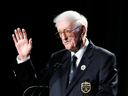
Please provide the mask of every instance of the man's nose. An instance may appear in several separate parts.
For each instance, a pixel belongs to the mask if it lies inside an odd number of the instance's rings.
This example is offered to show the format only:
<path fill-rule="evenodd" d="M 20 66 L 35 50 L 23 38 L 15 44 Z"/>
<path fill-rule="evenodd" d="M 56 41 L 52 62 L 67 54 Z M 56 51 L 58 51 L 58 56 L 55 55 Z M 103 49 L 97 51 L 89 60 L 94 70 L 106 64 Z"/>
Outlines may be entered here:
<path fill-rule="evenodd" d="M 67 40 L 67 36 L 63 31 L 61 38 L 63 40 Z"/>

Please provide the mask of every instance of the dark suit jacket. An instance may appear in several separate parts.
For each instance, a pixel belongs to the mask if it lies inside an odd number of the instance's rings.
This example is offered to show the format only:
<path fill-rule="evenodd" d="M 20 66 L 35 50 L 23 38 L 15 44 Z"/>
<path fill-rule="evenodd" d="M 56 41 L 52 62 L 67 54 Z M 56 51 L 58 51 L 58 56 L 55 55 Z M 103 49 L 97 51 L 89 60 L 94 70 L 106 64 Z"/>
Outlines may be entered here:
<path fill-rule="evenodd" d="M 22 63 L 24 64 L 17 65 L 15 62 L 13 65 L 16 74 L 24 88 L 26 88 L 29 86 L 36 84 L 35 82 L 41 79 L 38 79 L 39 76 L 39 78 L 44 76 L 46 71 L 51 69 L 55 63 L 61 63 L 63 64 L 61 68 L 57 70 L 50 80 L 49 83 L 49 96 L 117 96 L 118 82 L 118 76 L 116 68 L 116 58 L 114 54 L 100 47 L 95 46 L 91 41 L 90 41 L 89 45 L 82 58 L 74 74 L 74 78 L 73 76 L 72 81 L 69 86 L 68 83 L 68 79 L 70 66 L 71 56 L 71 52 L 65 49 L 59 51 L 55 53 L 53 53 L 45 69 L 41 71 L 40 75 L 37 75 L 37 79 L 36 79 L 34 74 L 35 74 L 34 68 L 33 68 L 31 60 L 27 60 L 29 61 Z"/>

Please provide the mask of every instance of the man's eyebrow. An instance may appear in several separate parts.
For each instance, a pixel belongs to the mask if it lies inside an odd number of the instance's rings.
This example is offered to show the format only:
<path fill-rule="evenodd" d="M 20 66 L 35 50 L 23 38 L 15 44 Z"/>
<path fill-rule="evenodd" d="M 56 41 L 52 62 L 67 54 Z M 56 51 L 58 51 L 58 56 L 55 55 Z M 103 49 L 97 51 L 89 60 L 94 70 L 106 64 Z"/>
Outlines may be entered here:
<path fill-rule="evenodd" d="M 67 30 L 73 30 L 70 28 L 64 28 Z M 64 29 L 63 30 L 59 29 L 58 31 L 63 31 Z"/>

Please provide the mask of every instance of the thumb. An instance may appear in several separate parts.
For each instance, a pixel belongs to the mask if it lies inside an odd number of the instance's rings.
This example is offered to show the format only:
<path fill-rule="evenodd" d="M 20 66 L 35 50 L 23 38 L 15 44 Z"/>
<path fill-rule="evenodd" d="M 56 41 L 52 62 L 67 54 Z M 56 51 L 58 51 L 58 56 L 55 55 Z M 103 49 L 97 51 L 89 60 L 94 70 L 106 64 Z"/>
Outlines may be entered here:
<path fill-rule="evenodd" d="M 32 48 L 32 38 L 30 38 L 29 40 L 29 44 L 31 45 Z"/>

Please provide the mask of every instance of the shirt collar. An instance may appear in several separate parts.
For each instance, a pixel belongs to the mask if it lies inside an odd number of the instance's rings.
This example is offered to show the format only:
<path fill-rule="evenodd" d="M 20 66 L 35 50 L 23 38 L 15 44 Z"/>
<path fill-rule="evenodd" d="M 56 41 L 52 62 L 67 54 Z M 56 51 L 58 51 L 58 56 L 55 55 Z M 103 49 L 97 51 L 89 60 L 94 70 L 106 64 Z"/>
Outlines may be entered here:
<path fill-rule="evenodd" d="M 78 65 L 83 55 L 86 50 L 88 45 L 89 45 L 89 42 L 87 38 L 86 37 L 86 41 L 84 46 L 77 52 L 76 53 L 72 52 L 71 53 L 71 59 L 74 54 L 77 58 L 78 60 L 77 66 Z"/>

